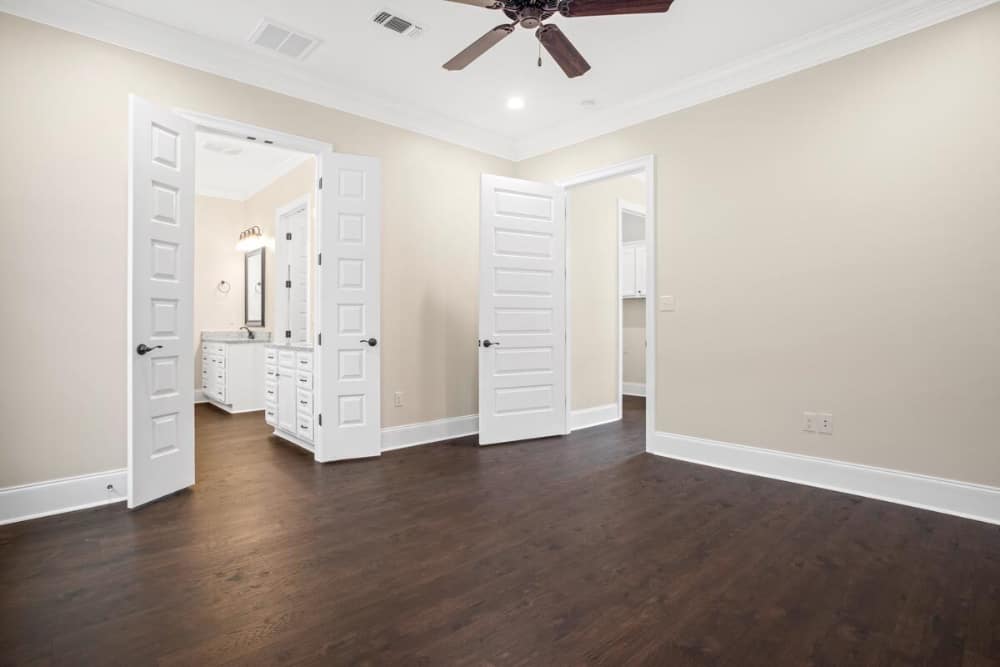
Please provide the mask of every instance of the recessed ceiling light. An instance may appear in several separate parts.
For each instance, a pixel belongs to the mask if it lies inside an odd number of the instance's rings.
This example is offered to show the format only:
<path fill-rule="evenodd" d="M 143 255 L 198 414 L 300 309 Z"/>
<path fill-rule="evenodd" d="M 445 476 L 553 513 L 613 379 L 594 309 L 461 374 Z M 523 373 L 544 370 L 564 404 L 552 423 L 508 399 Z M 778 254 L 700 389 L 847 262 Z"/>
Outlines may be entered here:
<path fill-rule="evenodd" d="M 585 108 L 594 108 L 597 104 L 596 100 L 592 99 L 586 99 L 582 100 L 580 104 Z"/>
<path fill-rule="evenodd" d="M 519 110 L 524 109 L 526 104 L 524 98 L 517 96 L 515 96 L 508 99 L 507 104 L 507 108 L 511 110 Z"/>

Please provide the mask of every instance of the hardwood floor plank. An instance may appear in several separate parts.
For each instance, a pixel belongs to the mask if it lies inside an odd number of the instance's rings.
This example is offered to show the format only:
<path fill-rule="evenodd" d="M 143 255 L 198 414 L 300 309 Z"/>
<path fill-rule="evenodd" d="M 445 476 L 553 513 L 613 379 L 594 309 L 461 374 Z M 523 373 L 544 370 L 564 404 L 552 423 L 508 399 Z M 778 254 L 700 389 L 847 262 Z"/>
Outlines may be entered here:
<path fill-rule="evenodd" d="M 303 452 L 272 437 L 259 414 L 229 416 L 203 405 L 197 408 L 197 486 L 135 512 L 107 507 L 0 527 L 0 664 L 441 664 L 468 665 L 655 664 L 688 665 L 1000 664 L 1000 528 L 890 504 L 645 455 L 643 399 L 626 397 L 624 421 L 540 441 L 479 448 L 474 437 L 388 453 L 376 460 L 319 466 Z"/>

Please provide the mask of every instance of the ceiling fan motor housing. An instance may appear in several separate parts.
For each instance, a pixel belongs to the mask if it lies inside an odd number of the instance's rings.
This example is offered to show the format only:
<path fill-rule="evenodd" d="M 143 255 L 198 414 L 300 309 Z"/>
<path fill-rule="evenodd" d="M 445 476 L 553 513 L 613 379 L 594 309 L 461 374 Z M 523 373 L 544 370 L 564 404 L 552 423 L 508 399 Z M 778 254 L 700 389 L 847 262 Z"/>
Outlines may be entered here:
<path fill-rule="evenodd" d="M 555 14 L 558 9 L 558 0 L 509 0 L 504 3 L 504 13 L 514 22 L 527 29 L 535 29 L 540 27 L 541 23 Z"/>

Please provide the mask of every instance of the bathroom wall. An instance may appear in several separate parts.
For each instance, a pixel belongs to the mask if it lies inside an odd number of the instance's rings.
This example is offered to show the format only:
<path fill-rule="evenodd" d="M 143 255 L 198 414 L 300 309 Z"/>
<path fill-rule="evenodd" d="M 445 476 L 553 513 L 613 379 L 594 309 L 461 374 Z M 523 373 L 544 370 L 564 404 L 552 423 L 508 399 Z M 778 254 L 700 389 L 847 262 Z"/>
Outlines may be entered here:
<path fill-rule="evenodd" d="M 195 200 L 194 320 L 195 373 L 192 379 L 196 392 L 201 386 L 201 355 L 198 351 L 200 344 L 199 332 L 206 330 L 234 330 L 243 325 L 243 283 L 244 265 L 243 254 L 234 249 L 240 233 L 246 226 L 245 202 L 198 195 Z M 229 284 L 229 293 L 224 293 L 219 287 L 219 282 L 224 280 Z"/>
<path fill-rule="evenodd" d="M 265 249 L 265 326 L 253 329 L 262 332 L 274 332 L 273 321 L 276 294 L 275 237 L 276 210 L 303 197 L 308 197 L 311 226 L 313 221 L 316 159 L 310 158 L 256 193 L 245 201 L 199 196 L 195 198 L 195 294 L 194 301 L 195 361 L 194 388 L 199 391 L 201 384 L 200 334 L 204 331 L 237 330 L 245 324 L 244 295 L 244 254 L 235 248 L 240 232 L 255 225 L 260 226 L 268 244 Z M 224 280 L 229 284 L 228 294 L 222 291 L 218 284 Z"/>

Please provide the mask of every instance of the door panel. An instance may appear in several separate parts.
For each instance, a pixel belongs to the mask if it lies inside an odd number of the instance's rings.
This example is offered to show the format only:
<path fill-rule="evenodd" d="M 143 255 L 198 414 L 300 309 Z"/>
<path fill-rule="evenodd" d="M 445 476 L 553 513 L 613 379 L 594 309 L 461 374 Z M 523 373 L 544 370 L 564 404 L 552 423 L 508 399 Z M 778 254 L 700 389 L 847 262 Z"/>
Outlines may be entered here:
<path fill-rule="evenodd" d="M 189 486 L 195 483 L 193 394 L 194 360 L 193 356 L 194 129 L 190 122 L 132 95 L 130 101 L 129 229 L 131 249 L 128 307 L 128 507 L 133 508 Z M 137 349 L 140 343 L 153 349 L 142 355 Z"/>
<path fill-rule="evenodd" d="M 482 182 L 481 207 L 479 399 L 480 445 L 565 434 L 566 430 L 565 193 L 559 187 L 484 174 Z"/>
<path fill-rule="evenodd" d="M 317 460 L 328 461 L 377 456 L 381 454 L 380 389 L 380 365 L 381 351 L 380 310 L 381 170 L 379 161 L 374 158 L 330 153 L 322 156 L 323 187 L 320 192 L 319 249 L 323 257 L 319 269 L 322 345 L 318 348 L 321 383 L 318 398 L 322 423 L 317 425 Z"/>

